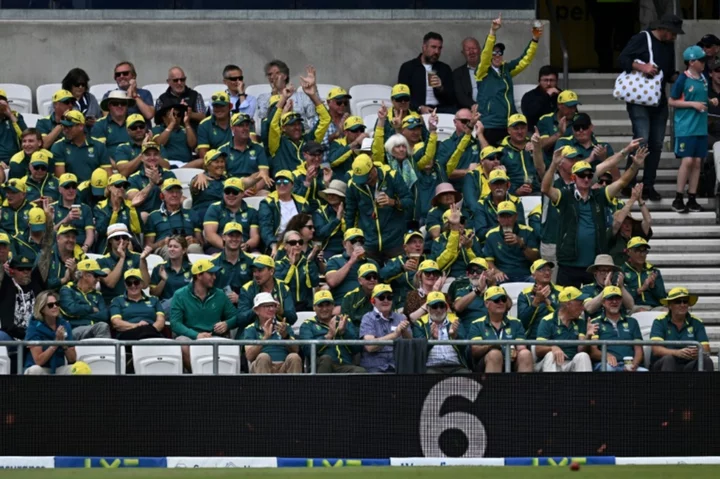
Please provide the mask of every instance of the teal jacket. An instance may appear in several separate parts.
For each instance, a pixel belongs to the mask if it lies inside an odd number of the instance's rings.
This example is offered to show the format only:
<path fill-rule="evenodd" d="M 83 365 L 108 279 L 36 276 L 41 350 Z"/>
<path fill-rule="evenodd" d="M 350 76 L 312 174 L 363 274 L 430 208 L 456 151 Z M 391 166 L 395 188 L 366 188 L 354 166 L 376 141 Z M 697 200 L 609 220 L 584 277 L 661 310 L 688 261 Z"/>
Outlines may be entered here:
<path fill-rule="evenodd" d="M 254 298 L 260 292 L 258 286 L 255 281 L 250 281 L 243 286 L 239 295 L 237 310 L 237 316 L 238 336 L 240 336 L 245 328 L 259 319 L 253 310 Z M 285 318 L 289 325 L 293 325 L 297 320 L 297 315 L 294 303 L 288 287 L 285 283 L 277 279 L 273 278 L 273 288 L 272 295 L 279 304 L 278 311 L 282 310 Z"/>
<path fill-rule="evenodd" d="M 496 228 L 499 224 L 497 217 L 497 211 L 491 195 L 488 195 L 477 202 L 479 206 L 476 210 L 476 213 L 473 218 L 473 224 L 476 231 L 476 234 L 483 242 L 490 229 Z M 506 196 L 506 201 L 510 201 L 515 204 L 517 211 L 517 223 L 526 225 L 524 208 L 520 198 L 508 193 Z"/>
<path fill-rule="evenodd" d="M 305 254 L 303 253 L 298 261 L 296 265 L 291 264 L 284 249 L 280 249 L 275 259 L 275 278 L 284 282 L 289 289 L 294 302 L 307 307 L 311 307 L 313 303 L 313 291 L 319 284 L 320 280 L 319 275 L 319 270 L 315 261 L 308 262 Z"/>
<path fill-rule="evenodd" d="M 323 345 L 317 347 L 316 351 L 317 357 L 326 355 L 331 357 L 334 364 L 349 365 L 353 365 L 353 356 L 362 351 L 362 346 L 334 345 Z M 320 340 L 324 339 L 329 330 L 328 326 L 313 317 L 304 321 L 300 328 L 299 339 L 306 340 Z M 334 339 L 353 340 L 358 339 L 358 332 L 356 327 L 349 319 L 342 334 L 336 334 Z M 302 346 L 305 357 L 309 358 L 311 354 L 311 346 Z M 330 320 L 338 323 L 338 317 L 336 316 Z"/>
<path fill-rule="evenodd" d="M 441 233 L 433 242 L 430 255 L 430 259 L 435 260 L 438 264 L 439 268 L 449 276 L 457 278 L 464 276 L 465 272 L 470 261 L 476 257 L 482 257 L 482 249 L 477 237 L 473 238 L 471 246 L 463 249 L 459 244 L 460 234 L 455 231 Z M 466 235 L 470 233 L 473 229 L 466 229 Z"/>
<path fill-rule="evenodd" d="M 506 128 L 508 117 L 516 112 L 513 90 L 513 78 L 529 66 L 535 56 L 538 44 L 534 41 L 530 42 L 520 57 L 502 64 L 497 72 L 491 67 L 492 54 L 496 39 L 495 35 L 488 35 L 481 54 L 480 63 L 476 71 L 476 80 L 478 88 L 477 98 L 478 110 L 482 116 L 482 123 L 487 128 Z"/>
<path fill-rule="evenodd" d="M 318 209 L 313 212 L 313 220 L 315 228 L 315 238 L 322 242 L 322 250 L 326 259 L 337 254 L 341 254 L 344 250 L 342 243 L 345 228 L 342 219 L 337 219 L 337 213 L 329 204 L 321 204 Z"/>
<path fill-rule="evenodd" d="M 310 132 L 304 134 L 297 144 L 284 135 L 280 123 L 281 117 L 283 113 L 281 109 L 276 110 L 270 122 L 267 143 L 270 156 L 270 168 L 273 175 L 282 170 L 294 171 L 303 161 L 303 157 L 301 150 L 305 142 L 312 141 L 322 143 L 331 122 L 331 117 L 326 107 L 322 104 L 316 106 L 316 111 L 318 114 L 318 121 Z"/>
<path fill-rule="evenodd" d="M 78 289 L 76 284 L 69 282 L 60 289 L 59 298 L 62 317 L 69 322 L 73 327 L 89 325 L 100 322 L 109 323 L 109 311 L 101 293 L 94 289 L 85 294 Z M 93 311 L 95 307 L 98 311 Z"/>
<path fill-rule="evenodd" d="M 265 199 L 261 201 L 259 206 L 258 217 L 260 228 L 261 240 L 267 249 L 274 243 L 278 242 L 277 235 L 283 233 L 279 230 L 281 219 L 281 205 L 276 191 L 269 194 Z M 298 213 L 309 213 L 309 204 L 303 197 L 293 194 L 292 197 Z"/>
<path fill-rule="evenodd" d="M 429 340 L 433 339 L 432 335 L 431 322 L 428 313 L 420 318 L 417 322 L 412 325 L 413 338 L 421 338 Z M 464 368 L 468 368 L 468 364 L 466 354 L 466 347 L 464 346 L 453 345 L 452 347 L 456 352 L 459 360 Z M 467 339 L 465 328 L 461 322 L 458 327 L 457 336 L 453 339 L 462 340 Z M 448 312 L 446 331 L 448 331 L 448 337 L 450 337 L 449 332 L 450 324 L 456 321 L 460 321 L 454 313 Z M 428 345 L 427 348 L 428 354 L 433 347 L 432 345 Z"/>
<path fill-rule="evenodd" d="M 468 169 L 469 165 L 473 163 L 480 164 L 480 143 L 470 135 L 465 134 L 459 135 L 456 131 L 451 137 L 441 142 L 436 156 L 436 160 L 443 170 L 448 178 L 457 169 L 463 170 Z M 448 179 L 457 192 L 463 191 L 465 177 L 454 179 Z"/>

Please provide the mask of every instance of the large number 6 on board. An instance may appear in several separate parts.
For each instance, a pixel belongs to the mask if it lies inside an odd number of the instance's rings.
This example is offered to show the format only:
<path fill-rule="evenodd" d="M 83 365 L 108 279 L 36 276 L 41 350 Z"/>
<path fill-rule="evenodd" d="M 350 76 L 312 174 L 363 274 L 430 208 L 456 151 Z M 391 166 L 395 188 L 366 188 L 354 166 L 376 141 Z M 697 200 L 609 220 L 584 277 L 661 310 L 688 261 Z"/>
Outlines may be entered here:
<path fill-rule="evenodd" d="M 476 401 L 483 386 L 471 379 L 462 377 L 453 377 L 436 384 L 429 392 L 422 409 L 419 429 L 421 446 L 425 457 L 447 457 L 440 447 L 439 440 L 443 432 L 454 429 L 461 431 L 467 437 L 468 447 L 466 451 L 461 457 L 467 458 L 476 457 L 483 457 L 487 443 L 485 428 L 480 420 L 474 415 L 464 412 L 451 412 L 440 416 L 441 409 L 447 399 L 454 396 L 461 396 L 472 402 Z"/>

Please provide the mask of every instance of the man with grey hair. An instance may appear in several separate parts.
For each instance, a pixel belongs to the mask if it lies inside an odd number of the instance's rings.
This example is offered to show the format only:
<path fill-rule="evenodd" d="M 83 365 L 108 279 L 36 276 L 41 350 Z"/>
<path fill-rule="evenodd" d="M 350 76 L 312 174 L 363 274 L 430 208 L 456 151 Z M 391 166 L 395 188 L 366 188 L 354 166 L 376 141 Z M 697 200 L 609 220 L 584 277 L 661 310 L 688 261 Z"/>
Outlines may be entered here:
<path fill-rule="evenodd" d="M 270 98 L 273 95 L 280 95 L 290 82 L 290 73 L 289 68 L 286 63 L 277 59 L 269 61 L 265 66 L 265 75 L 271 87 L 271 92 L 259 95 L 257 101 L 257 106 L 259 117 L 263 119 L 267 117 L 269 108 Z M 302 115 L 304 126 L 307 131 L 311 130 L 317 121 L 317 115 L 314 104 L 309 96 L 301 89 L 296 89 L 290 98 L 292 101 L 293 111 Z M 306 67 L 306 76 L 310 74 L 308 70 L 312 67 Z"/>
<path fill-rule="evenodd" d="M 74 281 L 69 282 L 60 288 L 59 301 L 62 317 L 69 322 L 72 327 L 74 339 L 79 340 L 90 338 L 110 338 L 109 312 L 101 293 L 95 289 L 99 278 L 107 276 L 95 259 L 86 259 L 79 262 L 73 274 Z"/>
<path fill-rule="evenodd" d="M 456 102 L 459 108 L 464 108 L 468 109 L 476 104 L 477 92 L 477 83 L 475 79 L 476 72 L 480 59 L 480 53 L 481 49 L 478 40 L 472 37 L 466 37 L 462 42 L 462 48 L 461 52 L 467 62 L 460 66 L 453 71 L 453 79 L 455 87 Z"/>
<path fill-rule="evenodd" d="M 157 98 L 154 109 L 158 112 L 168 106 L 179 104 L 187 105 L 191 122 L 192 129 L 196 130 L 200 121 L 204 119 L 206 115 L 206 107 L 202 95 L 198 92 L 188 87 L 186 83 L 187 78 L 183 70 L 178 66 L 174 66 L 168 70 L 167 82 L 169 86 L 167 90 Z"/>

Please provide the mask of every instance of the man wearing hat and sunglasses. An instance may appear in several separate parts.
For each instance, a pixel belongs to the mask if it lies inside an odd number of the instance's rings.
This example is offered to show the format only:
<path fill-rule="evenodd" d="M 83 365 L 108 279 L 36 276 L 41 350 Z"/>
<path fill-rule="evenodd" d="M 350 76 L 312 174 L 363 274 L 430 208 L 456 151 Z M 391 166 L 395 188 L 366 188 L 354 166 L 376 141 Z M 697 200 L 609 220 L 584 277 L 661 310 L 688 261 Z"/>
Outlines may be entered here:
<path fill-rule="evenodd" d="M 373 310 L 373 306 L 371 302 L 372 294 L 374 287 L 378 284 L 380 280 L 377 266 L 373 263 L 368 262 L 360 266 L 357 272 L 357 281 L 359 286 L 351 290 L 344 295 L 340 309 L 340 313 L 348 318 L 356 327 L 360 326 L 363 316 Z"/>
<path fill-rule="evenodd" d="M 119 145 L 130 141 L 126 125 L 129 108 L 136 105 L 136 101 L 128 96 L 126 92 L 121 90 L 110 91 L 107 97 L 102 100 L 101 105 L 102 110 L 108 112 L 106 116 L 98 120 L 94 125 L 91 131 L 91 136 L 103 142 L 108 150 L 108 155 L 114 159 L 116 150 Z"/>
<path fill-rule="evenodd" d="M 294 302 L 288 287 L 284 282 L 275 278 L 275 261 L 270 256 L 261 255 L 254 258 L 251 269 L 252 270 L 253 280 L 246 283 L 241 289 L 237 306 L 238 334 L 242 332 L 247 326 L 257 320 L 258 316 L 253 309 L 254 299 L 259 293 L 269 293 L 278 304 L 276 314 L 278 318 L 283 318 L 291 326 L 298 320 Z"/>
<path fill-rule="evenodd" d="M 364 340 L 388 340 L 392 341 L 401 337 L 407 339 L 412 338 L 411 324 L 404 315 L 393 312 L 393 289 L 387 284 L 378 284 L 373 289 L 371 301 L 374 307 L 372 311 L 363 316 L 359 330 L 359 337 Z M 368 373 L 395 373 L 395 364 L 392 346 L 365 345 L 362 352 L 360 364 Z"/>
<path fill-rule="evenodd" d="M 218 149 L 223 145 L 232 141 L 231 120 L 231 105 L 229 95 L 223 91 L 219 91 L 212 94 L 212 114 L 199 122 L 197 130 L 197 153 L 199 157 L 204 157 L 205 153 L 210 149 Z"/>
<path fill-rule="evenodd" d="M 330 182 L 333 174 L 331 169 L 327 167 L 322 168 L 321 164 L 325 150 L 324 146 L 314 141 L 305 142 L 301 149 L 303 157 L 303 162 L 292 172 L 295 179 L 293 190 L 294 194 L 304 197 L 308 204 L 310 212 L 314 212 L 319 206 L 319 194 Z"/>
<path fill-rule="evenodd" d="M 395 293 L 401 298 L 405 298 L 407 292 L 415 288 L 413 281 L 419 265 L 425 258 L 423 253 L 424 245 L 424 239 L 423 235 L 420 231 L 410 230 L 404 235 L 404 254 L 398 256 L 385 263 L 380 271 L 380 275 L 382 282 L 391 284 Z"/>
<path fill-rule="evenodd" d="M 243 198 L 243 192 L 257 181 L 257 177 L 236 178 L 224 179 L 222 192 L 223 200 L 211 204 L 205 212 L 202 223 L 207 253 L 214 253 L 223 249 L 223 241 L 221 235 L 224 228 L 229 222 L 237 222 L 243 226 L 243 250 L 252 251 L 260 247 L 261 231 L 259 227 L 259 212 L 247 205 Z M 210 150 L 207 155 L 211 158 L 221 152 L 214 150 Z"/>
<path fill-rule="evenodd" d="M 453 204 L 450 209 L 446 210 L 442 217 L 443 229 L 441 233 L 432 243 L 429 258 L 435 260 L 442 271 L 452 278 L 461 277 L 471 260 L 482 255 L 482 248 L 472 228 L 468 228 L 460 213 L 458 204 Z"/>
<path fill-rule="evenodd" d="M 37 121 L 36 128 L 42 136 L 42 147 L 49 150 L 53 144 L 57 141 L 64 138 L 61 122 L 66 112 L 72 110 L 74 102 L 73 94 L 66 90 L 62 89 L 55 92 L 52 97 L 53 113 L 46 117 L 42 118 Z"/>
<path fill-rule="evenodd" d="M 518 223 L 525 225 L 526 222 L 524 208 L 520 198 L 510 193 L 510 191 L 514 186 L 507 174 L 504 170 L 498 169 L 491 172 L 489 176 L 488 181 L 490 192 L 488 195 L 477 200 L 478 205 L 474 208 L 473 215 L 473 223 L 477 236 L 484 239 L 490 230 L 498 226 L 498 214 L 497 209 L 500 204 L 508 201 L 514 204 L 518 215 Z"/>
<path fill-rule="evenodd" d="M 26 235 L 28 231 L 28 218 L 29 212 L 35 205 L 26 200 L 26 187 L 25 182 L 21 179 L 11 179 L 2 185 L 5 195 L 5 200 L 0 218 L 0 230 L 4 231 L 12 237 Z"/>
<path fill-rule="evenodd" d="M 633 237 L 627 244 L 626 251 L 628 258 L 622 268 L 624 276 L 624 284 L 633 298 L 635 306 L 634 312 L 646 311 L 663 308 L 661 301 L 665 296 L 665 286 L 661 271 L 646 261 L 650 247 L 647 241 L 641 237 Z"/>
<path fill-rule="evenodd" d="M 49 165 L 51 160 L 46 150 L 40 150 L 33 153 L 29 162 L 28 173 L 23 179 L 26 186 L 26 200 L 30 202 L 36 202 L 45 198 L 52 203 L 58 200 L 59 196 L 59 186 L 58 179 L 53 175 L 48 173 Z"/>
<path fill-rule="evenodd" d="M 253 120 L 248 114 L 238 113 L 232 116 L 231 121 L 232 137 L 230 141 L 219 148 L 219 152 L 226 154 L 226 169 L 228 177 L 237 177 L 242 178 L 258 174 L 264 182 L 261 186 L 264 190 L 254 192 L 258 196 L 265 196 L 274 183 L 269 174 L 269 165 L 265 150 L 262 145 L 251 141 L 250 131 Z"/>
<path fill-rule="evenodd" d="M 113 173 L 109 155 L 105 146 L 102 142 L 88 137 L 85 128 L 86 119 L 80 111 L 70 110 L 65 113 L 61 122 L 63 130 L 64 139 L 53 144 L 51 148 L 55 176 L 59 178 L 65 173 L 73 173 L 81 181 L 90 180 L 93 170 L 99 167 L 104 168 L 109 174 Z"/>
<path fill-rule="evenodd" d="M 349 116 L 344 121 L 343 126 L 344 136 L 333 140 L 329 145 L 329 152 L 327 156 L 327 160 L 331 165 L 333 172 L 333 178 L 345 181 L 350 170 L 353 161 L 360 152 L 364 139 L 369 138 L 362 118 L 355 116 Z"/>
<path fill-rule="evenodd" d="M 0 162 L 8 164 L 13 155 L 20 151 L 20 138 L 22 134 L 27 128 L 22 115 L 18 112 L 11 109 L 7 98 L 7 94 L 4 90 L 0 89 Z"/>
<path fill-rule="evenodd" d="M 291 171 L 281 170 L 275 174 L 276 191 L 268 195 L 260 204 L 258 210 L 258 217 L 262 242 L 271 252 L 271 256 L 275 256 L 280 238 L 291 218 L 300 213 L 309 213 L 310 209 L 309 202 L 302 196 L 293 193 L 295 177 Z"/>
<path fill-rule="evenodd" d="M 336 305 L 339 305 L 346 294 L 352 290 L 358 287 L 358 279 L 359 269 L 366 264 L 371 264 L 375 266 L 376 270 L 379 269 L 378 264 L 372 259 L 368 258 L 365 248 L 366 240 L 364 233 L 360 228 L 349 228 L 344 232 L 343 241 L 344 252 L 329 259 L 326 266 L 326 277 L 327 283 L 336 299 Z"/>
<path fill-rule="evenodd" d="M 698 296 L 690 294 L 685 287 L 676 287 L 669 292 L 667 297 L 662 299 L 662 304 L 668 308 L 668 312 L 654 320 L 650 334 L 650 340 L 657 341 L 657 345 L 652 347 L 651 371 L 676 372 L 682 372 L 697 371 L 699 359 L 703 361 L 703 371 L 714 371 L 713 363 L 709 356 L 710 352 L 710 346 L 704 323 L 689 312 L 689 308 L 697 304 Z M 664 346 L 663 341 L 685 341 L 698 341 L 702 347 L 701 351 L 693 345 L 683 346 Z"/>
<path fill-rule="evenodd" d="M 557 95 L 557 107 L 556 111 L 539 117 L 536 127 L 541 139 L 540 144 L 548 164 L 552 156 L 552 152 L 557 148 L 556 143 L 560 138 L 572 136 L 572 122 L 577 113 L 579 102 L 578 96 L 573 90 L 566 90 Z"/>
<path fill-rule="evenodd" d="M 415 109 L 411 109 L 410 105 L 411 99 L 411 94 L 410 89 L 406 84 L 398 83 L 393 86 L 391 92 L 391 102 L 392 108 L 388 108 L 387 118 L 382 128 L 384 137 L 389 139 L 393 134 L 402 132 L 402 119 L 414 113 L 419 114 Z M 422 122 L 421 129 L 421 135 L 424 141 L 428 141 L 429 133 L 424 122 Z M 377 133 L 378 124 L 376 123 L 374 129 Z"/>
<path fill-rule="evenodd" d="M 562 287 L 552 283 L 552 271 L 555 267 L 554 263 L 541 259 L 537 259 L 530 268 L 535 284 L 522 290 L 517 302 L 518 319 L 520 319 L 526 332 L 527 339 L 536 339 L 538 327 L 541 320 L 546 316 L 554 312 L 558 306 L 558 295 L 562 291 Z"/>
<path fill-rule="evenodd" d="M 133 114 L 128 116 L 125 124 L 129 141 L 118 146 L 113 157 L 115 166 L 118 172 L 128 177 L 137 171 L 143 163 L 144 156 L 143 151 L 145 144 L 151 142 L 152 134 L 149 130 L 148 125 L 142 115 L 138 114 Z M 168 161 L 161 156 L 158 160 L 158 165 L 165 169 L 170 169 L 171 165 Z"/>
<path fill-rule="evenodd" d="M 634 305 L 633 297 L 627 289 L 625 285 L 625 276 L 622 272 L 621 267 L 615 265 L 610 255 L 606 254 L 596 255 L 596 257 L 593 264 L 587 268 L 587 272 L 594 278 L 594 282 L 582 286 L 581 291 L 588 299 L 584 304 L 585 310 L 588 315 L 593 316 L 600 313 L 603 303 L 603 289 L 609 286 L 616 286 L 621 289 L 622 295 L 622 302 L 623 312 L 629 312 L 633 311 Z"/>
<path fill-rule="evenodd" d="M 472 109 L 462 108 L 455 113 L 454 121 L 455 129 L 451 137 L 441 142 L 438 146 L 436 161 L 443 169 L 453 187 L 458 190 L 462 189 L 464 179 L 469 172 L 477 168 L 481 144 L 472 135 L 475 126 L 480 119 L 480 115 L 477 111 L 477 105 L 473 105 Z"/>
<path fill-rule="evenodd" d="M 487 196 L 491 193 L 489 185 L 489 176 L 493 170 L 500 168 L 505 169 L 501 165 L 501 159 L 504 148 L 498 147 L 487 146 L 482 148 L 480 155 L 481 162 L 480 167 L 468 172 L 463 182 L 463 186 L 462 190 L 463 198 L 478 199 L 474 201 L 465 201 L 463 204 L 463 211 L 466 216 L 473 219 L 479 207 L 478 200 Z"/>
<path fill-rule="evenodd" d="M 171 170 L 163 168 L 160 164 L 161 157 L 159 144 L 152 142 L 146 142 L 143 146 L 142 151 L 143 159 L 138 171 L 133 174 L 128 178 L 129 188 L 127 191 L 127 197 L 132 203 L 133 207 L 141 214 L 143 221 L 147 221 L 148 214 L 153 211 L 160 208 L 162 202 L 161 195 L 161 188 L 164 181 L 172 178 L 176 178 L 174 173 Z"/>

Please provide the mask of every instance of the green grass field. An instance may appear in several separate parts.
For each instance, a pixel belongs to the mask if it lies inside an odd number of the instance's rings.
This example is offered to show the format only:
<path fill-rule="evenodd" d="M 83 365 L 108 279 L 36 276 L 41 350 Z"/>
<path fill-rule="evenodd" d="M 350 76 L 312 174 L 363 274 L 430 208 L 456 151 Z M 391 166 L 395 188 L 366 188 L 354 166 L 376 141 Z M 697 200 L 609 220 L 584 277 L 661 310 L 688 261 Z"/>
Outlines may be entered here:
<path fill-rule="evenodd" d="M 637 479 L 662 477 L 664 479 L 709 479 L 718 477 L 718 466 L 591 466 L 583 467 L 578 471 L 572 471 L 567 467 L 402 467 L 315 468 L 311 469 L 294 468 L 272 469 L 117 469 L 110 470 L 82 469 L 3 470 L 0 475 L 4 479 L 59 479 L 108 478 L 191 479 L 267 478 L 294 477 L 332 479 L 358 478 L 371 476 L 375 479 L 381 478 L 404 479 L 430 478 L 437 479 L 477 479 L 478 475 L 485 479 L 495 479 L 516 478 L 520 473 L 524 479 L 552 479 L 564 477 L 582 479 L 605 479 L 610 475 L 615 479 Z"/>

